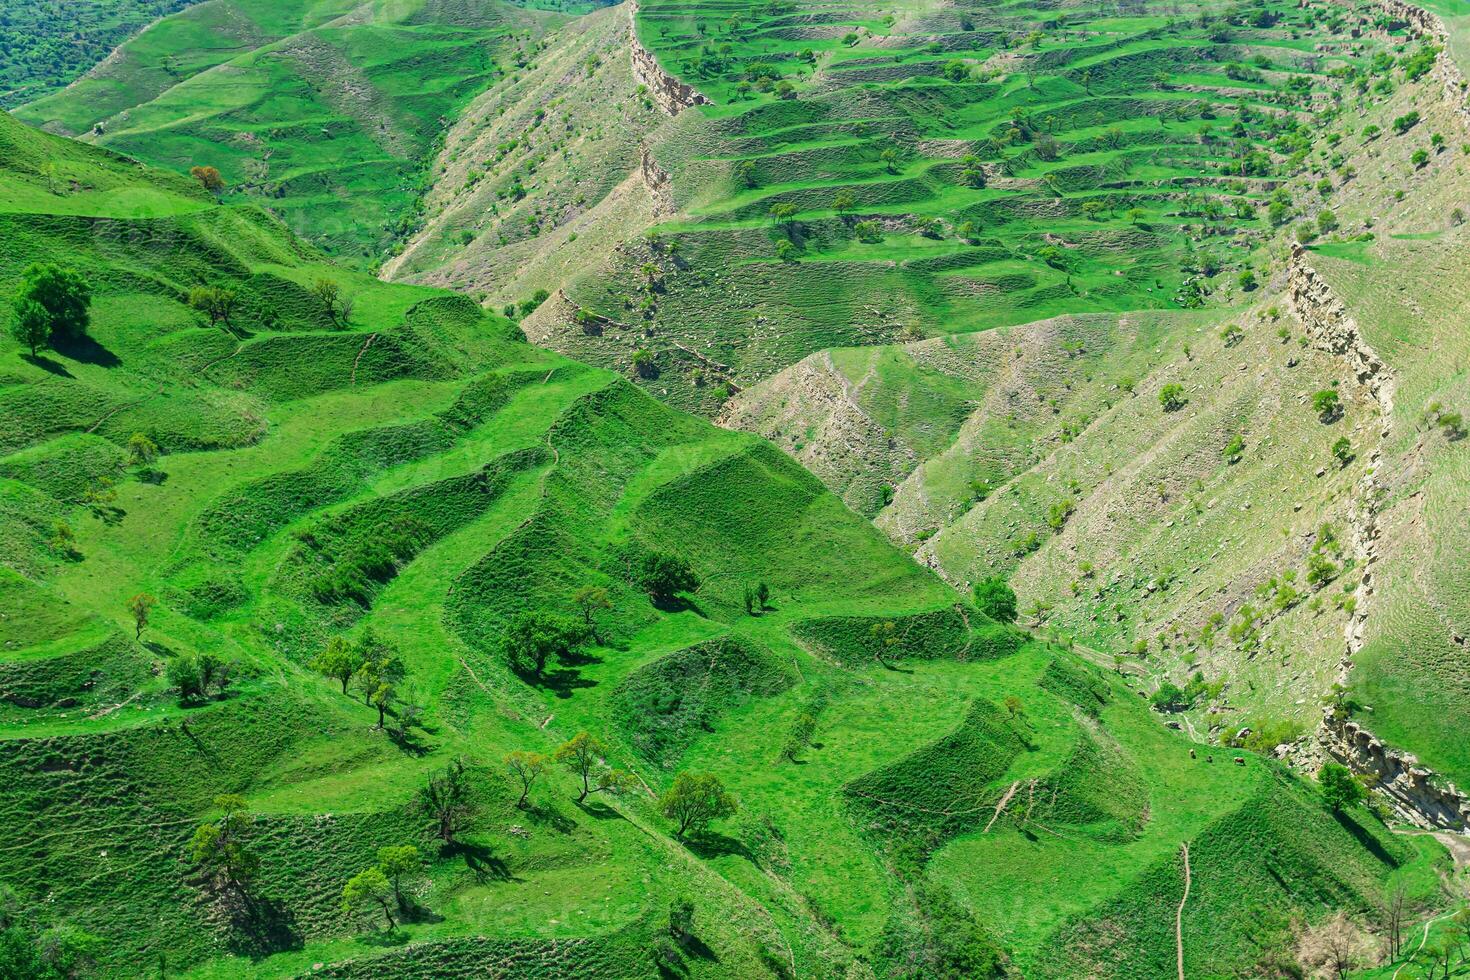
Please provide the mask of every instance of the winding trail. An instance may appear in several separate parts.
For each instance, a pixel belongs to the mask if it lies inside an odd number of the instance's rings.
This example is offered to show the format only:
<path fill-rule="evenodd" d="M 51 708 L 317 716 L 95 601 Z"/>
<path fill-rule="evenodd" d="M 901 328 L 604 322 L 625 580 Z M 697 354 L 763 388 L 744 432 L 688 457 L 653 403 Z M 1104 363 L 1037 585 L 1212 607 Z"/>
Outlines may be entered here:
<path fill-rule="evenodd" d="M 355 384 L 359 365 L 361 360 L 364 355 L 372 345 L 379 333 L 374 332 L 366 340 L 356 356 L 354 362 L 351 373 L 350 383 Z"/>
<path fill-rule="evenodd" d="M 1188 843 L 1182 841 L 1180 846 L 1182 855 L 1185 879 L 1184 893 L 1176 910 L 1176 920 L 1175 924 L 1178 980 L 1185 980 L 1184 953 L 1184 948 L 1182 936 L 1182 915 L 1189 896 L 1192 882 Z"/>

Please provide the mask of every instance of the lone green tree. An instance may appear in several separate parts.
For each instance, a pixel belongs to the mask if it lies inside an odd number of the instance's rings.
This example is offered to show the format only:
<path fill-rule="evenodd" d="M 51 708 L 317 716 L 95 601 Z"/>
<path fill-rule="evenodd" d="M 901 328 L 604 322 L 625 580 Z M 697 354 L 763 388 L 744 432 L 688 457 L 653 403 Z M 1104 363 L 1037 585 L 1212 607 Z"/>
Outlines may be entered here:
<path fill-rule="evenodd" d="M 156 598 L 147 593 L 140 593 L 133 596 L 128 602 L 128 609 L 135 626 L 135 639 L 141 639 L 141 634 L 149 624 L 151 611 L 157 604 Z"/>
<path fill-rule="evenodd" d="M 650 597 L 658 605 L 671 605 L 680 593 L 696 592 L 700 584 L 699 579 L 689 562 L 680 556 L 661 552 L 649 552 L 639 559 L 634 569 L 634 580 Z"/>
<path fill-rule="evenodd" d="M 473 819 L 477 811 L 473 798 L 469 777 L 463 759 L 455 759 L 440 773 L 429 778 L 424 786 L 420 787 L 417 799 L 418 808 L 433 820 L 436 834 L 445 846 L 454 846 L 458 837 Z"/>
<path fill-rule="evenodd" d="M 1323 766 L 1318 778 L 1320 783 L 1323 800 L 1334 813 L 1340 812 L 1366 799 L 1366 791 L 1347 768 L 1335 763 L 1328 763 Z"/>
<path fill-rule="evenodd" d="M 343 911 L 350 917 L 360 917 L 365 912 L 371 912 L 374 916 L 380 912 L 386 920 L 386 931 L 393 932 L 397 924 L 392 908 L 393 888 L 382 870 L 376 866 L 363 870 L 348 880 L 343 890 Z"/>
<path fill-rule="evenodd" d="M 584 802 L 591 793 L 605 792 L 616 794 L 629 787 L 635 779 L 629 774 L 618 770 L 600 768 L 600 761 L 607 751 L 606 746 L 599 740 L 585 731 L 581 731 L 557 748 L 553 756 L 554 761 L 564 766 L 580 780 L 581 788 L 577 803 Z"/>
<path fill-rule="evenodd" d="M 223 812 L 218 820 L 201 824 L 196 830 L 190 845 L 190 852 L 193 862 L 218 885 L 242 895 L 248 894 L 249 888 L 260 867 L 259 857 L 247 845 L 246 837 L 249 824 L 246 802 L 240 795 L 226 794 L 215 798 L 214 805 Z"/>
<path fill-rule="evenodd" d="M 150 468 L 156 462 L 160 452 L 158 445 L 144 432 L 135 432 L 129 439 L 127 445 L 130 465 L 146 470 Z"/>
<path fill-rule="evenodd" d="M 607 589 L 601 586 L 587 585 L 578 589 L 573 597 L 574 603 L 581 612 L 584 625 L 595 642 L 602 642 L 596 620 L 596 613 L 611 609 L 610 595 Z"/>
<path fill-rule="evenodd" d="M 529 611 L 517 614 L 508 624 L 502 638 L 502 650 L 507 664 L 518 673 L 530 675 L 538 680 L 542 678 L 548 661 L 553 658 L 561 662 L 568 662 L 574 659 L 584 646 L 587 634 L 586 627 L 564 616 L 542 611 Z"/>
<path fill-rule="evenodd" d="M 683 841 L 689 834 L 702 833 L 713 821 L 735 814 L 737 807 L 737 801 L 725 788 L 721 780 L 713 774 L 680 772 L 669 789 L 659 797 L 659 811 L 676 825 L 676 836 Z"/>
<path fill-rule="evenodd" d="M 15 299 L 16 310 L 29 309 L 27 303 L 33 303 L 44 309 L 49 328 L 48 336 L 74 339 L 85 335 L 90 323 L 91 288 L 80 274 L 73 270 L 49 263 L 40 263 L 29 266 L 24 272 Z"/>
<path fill-rule="evenodd" d="M 1313 394 L 1311 402 L 1313 409 L 1318 415 L 1320 420 L 1325 423 L 1333 421 L 1342 414 L 1342 405 L 1340 396 L 1336 390 L 1330 389 L 1322 389 Z"/>
<path fill-rule="evenodd" d="M 237 295 L 235 291 L 217 286 L 200 286 L 190 289 L 188 296 L 189 305 L 206 316 L 211 326 L 216 326 L 222 323 L 231 326 L 231 319 L 237 304 Z"/>
<path fill-rule="evenodd" d="M 1002 623 L 1014 623 L 1017 617 L 1017 595 L 1001 576 L 992 576 L 983 579 L 974 586 L 973 595 L 977 608 L 988 617 Z"/>
<path fill-rule="evenodd" d="M 1176 383 L 1163 385 L 1159 393 L 1159 400 L 1164 412 L 1174 412 L 1182 409 L 1187 402 L 1183 386 Z"/>
<path fill-rule="evenodd" d="M 32 299 L 16 301 L 10 332 L 13 338 L 19 343 L 29 348 L 31 355 L 35 356 L 40 348 L 49 344 L 52 330 L 52 323 L 50 315 L 42 305 Z"/>
<path fill-rule="evenodd" d="M 330 639 L 325 648 L 311 661 L 311 667 L 323 676 L 339 681 L 343 695 L 348 694 L 348 685 L 363 663 L 362 655 L 345 638 L 338 636 Z"/>
<path fill-rule="evenodd" d="M 412 845 L 383 846 L 377 851 L 378 861 L 377 868 L 382 872 L 391 887 L 395 903 L 400 912 L 405 912 L 411 907 L 404 890 L 422 872 L 423 860 L 418 848 Z"/>

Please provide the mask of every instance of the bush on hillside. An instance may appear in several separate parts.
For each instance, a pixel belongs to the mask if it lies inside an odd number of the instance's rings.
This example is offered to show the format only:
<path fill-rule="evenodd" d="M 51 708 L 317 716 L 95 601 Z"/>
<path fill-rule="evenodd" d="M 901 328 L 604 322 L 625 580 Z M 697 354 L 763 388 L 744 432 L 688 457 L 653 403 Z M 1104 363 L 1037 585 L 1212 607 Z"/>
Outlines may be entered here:
<path fill-rule="evenodd" d="M 1002 623 L 1014 623 L 1017 617 L 1017 595 L 1002 577 L 994 576 L 985 579 L 976 584 L 973 590 L 974 598 L 977 608 L 990 618 Z"/>
<path fill-rule="evenodd" d="M 680 593 L 693 593 L 699 588 L 700 580 L 690 563 L 681 556 L 662 552 L 650 551 L 639 557 L 633 565 L 632 580 L 637 586 L 645 591 L 657 606 L 672 605 Z"/>

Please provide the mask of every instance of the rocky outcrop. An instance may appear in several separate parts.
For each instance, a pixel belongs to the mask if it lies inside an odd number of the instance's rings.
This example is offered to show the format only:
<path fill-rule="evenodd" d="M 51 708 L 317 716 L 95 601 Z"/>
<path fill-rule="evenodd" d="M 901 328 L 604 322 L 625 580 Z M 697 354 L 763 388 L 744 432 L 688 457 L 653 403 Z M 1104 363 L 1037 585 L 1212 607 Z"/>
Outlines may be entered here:
<path fill-rule="evenodd" d="M 638 84 L 645 86 L 651 99 L 662 111 L 671 116 L 693 106 L 711 104 L 710 100 L 689 85 L 675 78 L 663 70 L 652 53 L 642 46 L 638 38 L 636 27 L 637 5 L 630 2 L 629 7 L 633 23 L 630 30 L 632 75 Z"/>
<path fill-rule="evenodd" d="M 1378 476 L 1382 463 L 1381 441 L 1390 434 L 1393 417 L 1394 378 L 1390 370 L 1364 336 L 1361 329 L 1329 285 L 1308 262 L 1306 249 L 1295 245 L 1288 270 L 1287 302 L 1303 324 L 1312 345 L 1345 361 L 1355 378 L 1379 407 L 1381 425 L 1379 445 L 1373 446 L 1350 508 L 1349 521 L 1351 552 L 1362 571 L 1355 608 L 1345 628 L 1343 659 L 1339 667 L 1339 681 L 1346 685 L 1353 657 L 1364 647 L 1368 617 L 1376 594 L 1375 570 L 1380 556 L 1381 531 L 1379 505 L 1382 495 Z M 1355 771 L 1373 777 L 1400 819 L 1424 828 L 1464 830 L 1470 822 L 1470 797 L 1423 765 L 1413 755 L 1387 746 L 1358 722 L 1327 709 L 1316 738 L 1324 752 Z"/>
<path fill-rule="evenodd" d="M 640 147 L 640 174 L 652 200 L 655 216 L 666 217 L 675 213 L 677 209 L 673 199 L 671 175 L 656 162 L 646 145 Z"/>
<path fill-rule="evenodd" d="M 1453 784 L 1420 764 L 1415 756 L 1389 747 L 1356 721 L 1338 719 L 1329 708 L 1319 732 L 1319 738 L 1328 752 L 1355 771 L 1374 776 L 1396 815 L 1410 824 L 1428 829 L 1465 830 L 1470 824 L 1470 798 Z"/>
<path fill-rule="evenodd" d="M 1402 0 L 1377 0 L 1379 7 L 1393 20 L 1401 23 L 1423 40 L 1439 48 L 1434 73 L 1443 85 L 1447 100 L 1465 121 L 1470 121 L 1470 107 L 1467 103 L 1467 82 L 1462 72 L 1449 53 L 1449 32 L 1441 19 L 1431 12 Z"/>
<path fill-rule="evenodd" d="M 1288 273 L 1288 302 L 1305 327 L 1309 340 L 1320 350 L 1346 360 L 1357 381 L 1366 388 L 1379 407 L 1386 432 L 1393 410 L 1393 385 L 1391 373 L 1374 349 L 1366 342 L 1358 325 L 1327 283 L 1307 261 L 1308 252 L 1300 245 L 1294 243 Z"/>

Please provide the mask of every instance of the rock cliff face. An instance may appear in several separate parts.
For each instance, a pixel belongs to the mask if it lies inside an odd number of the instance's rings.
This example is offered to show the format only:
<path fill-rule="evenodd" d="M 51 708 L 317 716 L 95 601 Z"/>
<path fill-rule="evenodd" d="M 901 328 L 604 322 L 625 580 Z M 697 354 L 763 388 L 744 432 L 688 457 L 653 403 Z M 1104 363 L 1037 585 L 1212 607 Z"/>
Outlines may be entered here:
<path fill-rule="evenodd" d="M 1310 341 L 1323 351 L 1346 360 L 1359 383 L 1365 387 L 1380 409 L 1386 433 L 1393 411 L 1393 383 L 1391 373 L 1380 357 L 1365 340 L 1358 326 L 1329 286 L 1308 263 L 1306 249 L 1294 243 L 1288 274 L 1288 301 L 1305 326 Z"/>
<path fill-rule="evenodd" d="M 1436 59 L 1435 76 L 1442 82 L 1448 102 L 1466 119 L 1470 121 L 1470 106 L 1467 102 L 1467 82 L 1462 72 L 1449 53 L 1449 33 L 1442 20 L 1436 15 L 1417 6 L 1398 0 L 1378 0 L 1378 6 L 1393 20 L 1403 23 L 1423 40 L 1433 44 L 1441 49 Z"/>
<path fill-rule="evenodd" d="M 640 174 L 653 202 L 656 216 L 665 217 L 674 214 L 677 210 L 672 193 L 672 176 L 655 161 L 647 146 L 640 146 Z"/>
<path fill-rule="evenodd" d="M 1355 771 L 1373 776 L 1399 817 L 1419 827 L 1464 830 L 1470 822 L 1470 798 L 1405 752 L 1388 747 L 1361 724 L 1328 709 L 1316 737 L 1324 752 Z M 1308 262 L 1306 249 L 1294 245 L 1288 273 L 1287 299 L 1316 347 L 1345 361 L 1358 381 L 1378 406 L 1382 423 L 1380 437 L 1388 437 L 1393 421 L 1394 377 L 1329 285 Z M 1374 574 L 1380 555 L 1379 501 L 1382 496 L 1378 475 L 1383 462 L 1380 442 L 1371 450 L 1366 471 L 1355 492 L 1350 513 L 1350 541 L 1354 557 L 1362 572 L 1355 609 L 1346 627 L 1339 680 L 1346 684 L 1353 657 L 1362 649 L 1376 586 Z"/>
<path fill-rule="evenodd" d="M 1419 764 L 1416 756 L 1390 748 L 1360 724 L 1351 720 L 1336 719 L 1329 711 L 1319 731 L 1319 738 L 1329 753 L 1355 771 L 1372 775 L 1378 779 L 1378 788 L 1385 792 L 1397 816 L 1422 828 L 1464 830 L 1470 825 L 1470 799 L 1452 783 L 1439 777 L 1431 770 Z"/>
<path fill-rule="evenodd" d="M 629 3 L 630 15 L 634 20 L 631 35 L 631 58 L 632 72 L 636 82 L 646 87 L 651 98 L 660 109 L 672 117 L 682 110 L 697 105 L 711 104 L 708 99 L 691 86 L 673 77 L 663 70 L 652 53 L 642 46 L 637 35 L 636 24 L 637 4 Z"/>

